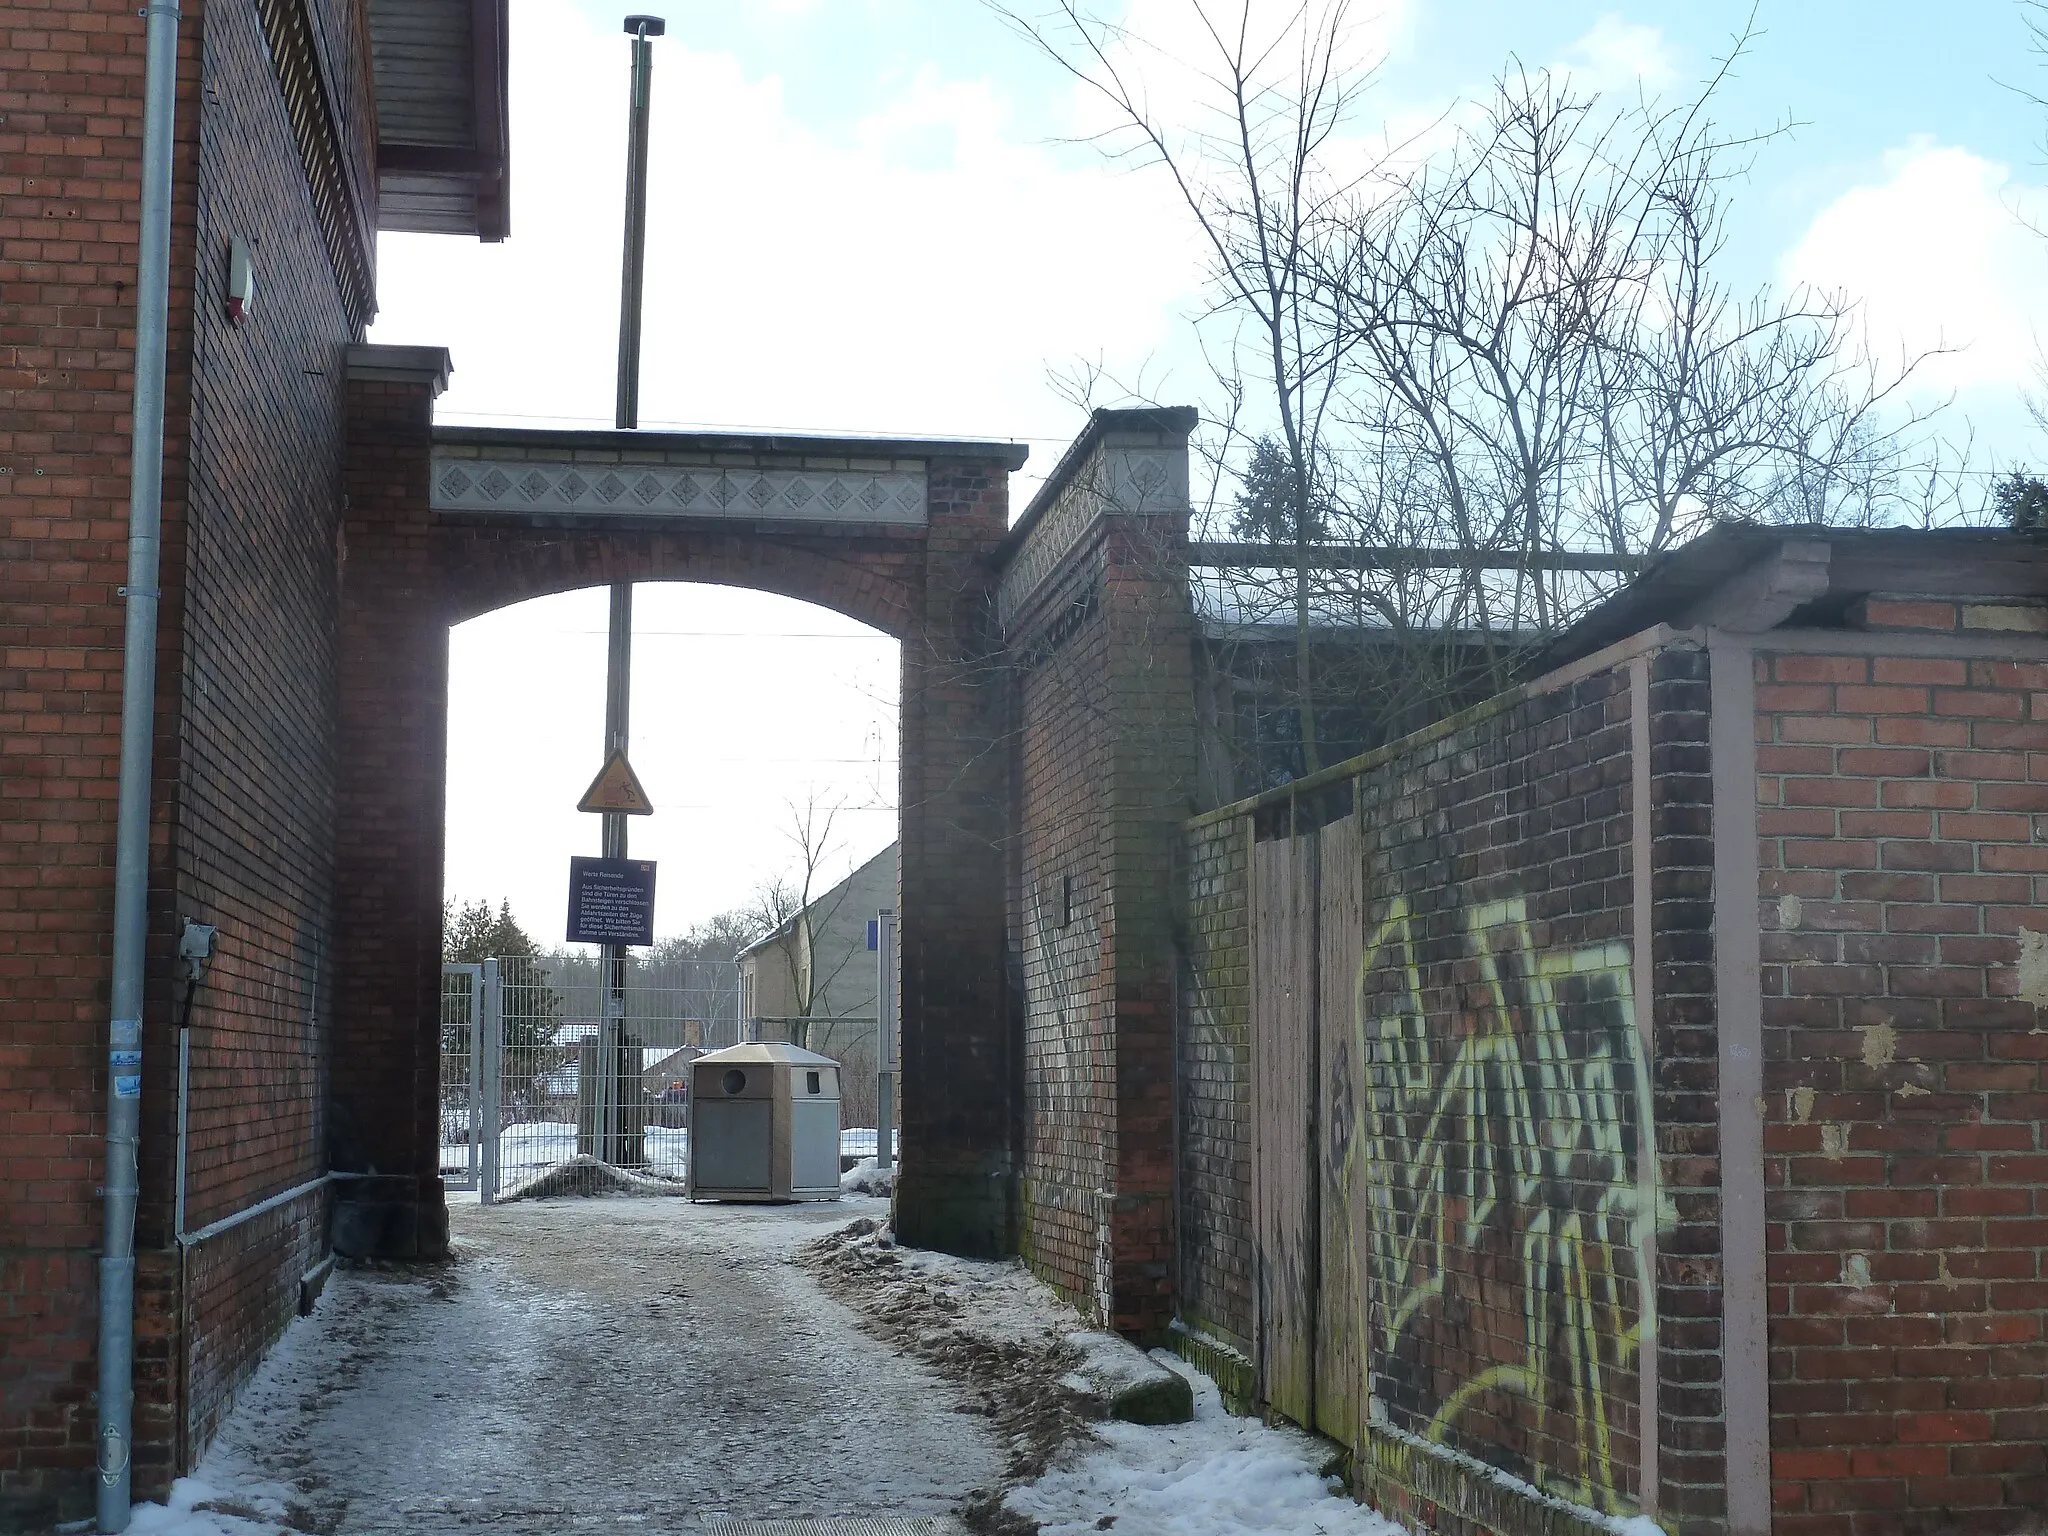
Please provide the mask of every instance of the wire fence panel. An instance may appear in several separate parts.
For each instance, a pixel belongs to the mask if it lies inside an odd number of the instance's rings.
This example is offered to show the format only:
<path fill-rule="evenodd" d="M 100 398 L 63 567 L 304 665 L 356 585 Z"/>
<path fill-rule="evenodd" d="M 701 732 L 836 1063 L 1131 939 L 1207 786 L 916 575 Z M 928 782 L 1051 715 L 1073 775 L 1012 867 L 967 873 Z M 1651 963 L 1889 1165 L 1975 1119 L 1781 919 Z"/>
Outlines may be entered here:
<path fill-rule="evenodd" d="M 730 967 L 629 965 L 616 1030 L 606 1028 L 612 1000 L 597 962 L 581 956 L 553 954 L 444 965 L 441 1006 L 441 1169 L 450 1188 L 478 1188 L 486 1203 L 586 1154 L 649 1176 L 680 1182 L 687 1177 L 690 1063 L 700 1054 L 743 1042 L 751 1031 L 741 1020 Z M 806 1019 L 812 1047 L 841 1061 L 846 1130 L 841 1134 L 843 1159 L 876 1153 L 873 1019 Z M 606 1045 L 615 1038 L 617 1086 L 610 1098 L 602 1091 Z M 618 1116 L 611 1135 L 601 1131 L 608 1112 Z"/>
<path fill-rule="evenodd" d="M 558 957 L 506 957 L 499 959 L 499 1177 L 506 1189 L 529 1180 L 581 1154 L 603 1156 L 597 1130 L 602 1048 L 610 996 L 596 964 L 564 964 Z M 622 1124 L 610 1161 L 656 1176 L 681 1180 L 687 1172 L 687 1063 L 699 1053 L 737 1042 L 731 986 L 647 984 L 629 967 L 617 1037 L 618 1102 Z"/>
<path fill-rule="evenodd" d="M 482 965 L 447 964 L 443 965 L 440 1003 L 439 1170 L 444 1183 L 453 1189 L 479 1188 L 481 1087 L 479 1070 L 483 1007 Z"/>

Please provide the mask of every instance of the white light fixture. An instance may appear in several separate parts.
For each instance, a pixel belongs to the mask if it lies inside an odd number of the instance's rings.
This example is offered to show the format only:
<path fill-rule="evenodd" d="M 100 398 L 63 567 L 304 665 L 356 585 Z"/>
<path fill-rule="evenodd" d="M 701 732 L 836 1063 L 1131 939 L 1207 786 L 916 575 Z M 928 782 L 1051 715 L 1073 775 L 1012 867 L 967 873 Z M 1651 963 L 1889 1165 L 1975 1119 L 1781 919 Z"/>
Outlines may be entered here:
<path fill-rule="evenodd" d="M 256 286 L 252 256 L 248 246 L 241 238 L 237 237 L 230 240 L 226 310 L 230 323 L 238 325 L 243 323 L 254 300 Z"/>

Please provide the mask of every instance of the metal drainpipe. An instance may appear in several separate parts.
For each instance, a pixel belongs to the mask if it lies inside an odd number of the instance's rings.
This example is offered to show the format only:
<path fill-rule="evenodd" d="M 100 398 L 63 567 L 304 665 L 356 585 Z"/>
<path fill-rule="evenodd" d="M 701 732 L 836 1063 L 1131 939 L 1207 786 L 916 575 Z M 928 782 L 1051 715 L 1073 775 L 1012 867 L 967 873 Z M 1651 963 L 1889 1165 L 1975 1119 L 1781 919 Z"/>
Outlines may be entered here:
<path fill-rule="evenodd" d="M 112 954 L 103 1246 L 99 1274 L 96 1522 L 101 1532 L 120 1533 L 130 1525 L 135 1261 L 134 1257 L 147 902 L 164 425 L 171 188 L 179 12 L 176 0 L 148 5 L 132 420 L 130 516 L 125 640 Z"/>

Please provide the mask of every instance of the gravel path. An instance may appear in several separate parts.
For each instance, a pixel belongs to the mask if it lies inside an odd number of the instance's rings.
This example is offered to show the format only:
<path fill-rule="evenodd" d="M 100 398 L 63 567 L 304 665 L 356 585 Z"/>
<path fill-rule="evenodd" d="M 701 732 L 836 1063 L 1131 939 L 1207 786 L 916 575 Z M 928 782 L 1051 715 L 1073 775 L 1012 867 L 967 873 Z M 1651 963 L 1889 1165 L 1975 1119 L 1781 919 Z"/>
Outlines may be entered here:
<path fill-rule="evenodd" d="M 798 1247 L 858 1215 L 884 1213 L 880 1200 L 791 1207 L 694 1206 L 678 1199 L 603 1198 L 457 1207 L 452 1214 L 460 1258 L 448 1266 L 339 1272 L 314 1318 L 297 1325 L 237 1410 L 198 1475 L 225 1495 L 267 1491 L 247 1513 L 284 1507 L 292 1528 L 325 1535 L 482 1530 L 514 1536 L 589 1530 L 652 1532 L 698 1528 L 705 1519 L 950 1513 L 970 1491 L 996 1482 L 1004 1461 L 991 1426 L 940 1376 L 857 1330 L 850 1314 L 787 1260 Z"/>

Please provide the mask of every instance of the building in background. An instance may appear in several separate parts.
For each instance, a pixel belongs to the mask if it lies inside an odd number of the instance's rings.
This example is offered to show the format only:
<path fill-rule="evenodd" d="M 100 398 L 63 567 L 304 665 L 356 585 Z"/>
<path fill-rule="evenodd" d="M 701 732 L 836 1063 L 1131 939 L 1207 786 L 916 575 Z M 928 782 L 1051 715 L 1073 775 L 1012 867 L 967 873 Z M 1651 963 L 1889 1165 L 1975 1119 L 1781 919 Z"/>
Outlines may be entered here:
<path fill-rule="evenodd" d="M 874 1125 L 875 1104 L 876 960 L 869 946 L 869 926 L 878 912 L 898 906 L 898 845 L 893 842 L 833 887 L 797 910 L 739 952 L 742 1019 L 752 1039 L 789 1041 L 838 1059 L 842 1065 L 842 1116 L 846 1125 Z"/>

